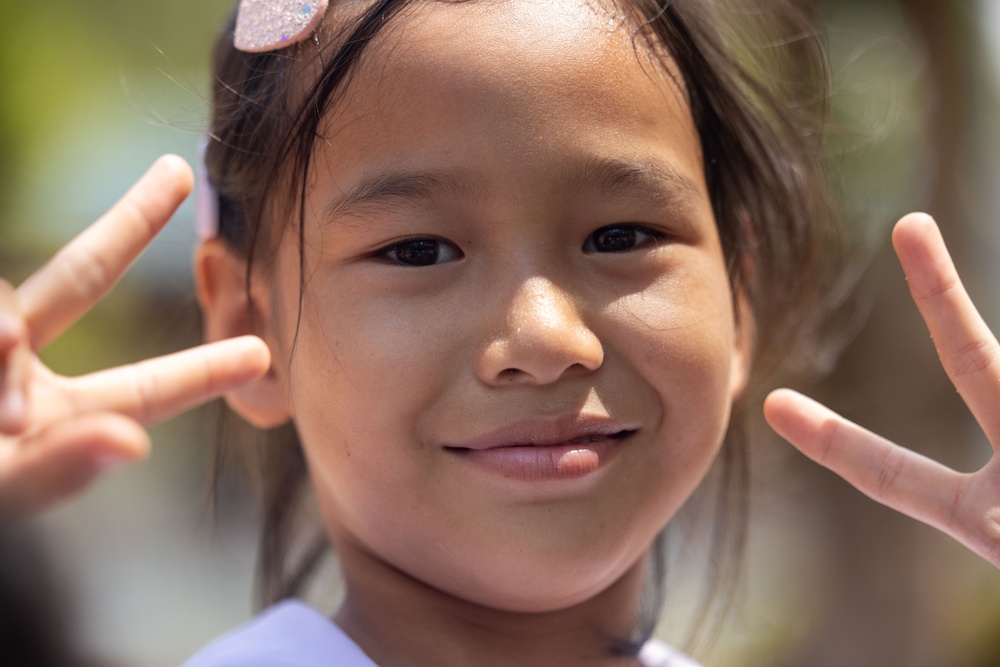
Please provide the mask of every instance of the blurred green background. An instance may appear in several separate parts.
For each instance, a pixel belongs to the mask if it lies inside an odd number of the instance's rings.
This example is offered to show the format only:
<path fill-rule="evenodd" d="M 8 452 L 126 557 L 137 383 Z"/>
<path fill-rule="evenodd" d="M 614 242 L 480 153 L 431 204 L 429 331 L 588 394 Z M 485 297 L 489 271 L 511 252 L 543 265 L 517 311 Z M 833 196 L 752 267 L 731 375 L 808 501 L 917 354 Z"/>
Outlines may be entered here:
<path fill-rule="evenodd" d="M 229 0 L 181 0 L 167 3 L 144 0 L 56 1 L 44 4 L 1 1 L 0 6 L 0 245 L 0 274 L 15 284 L 114 202 L 160 153 L 175 152 L 194 162 L 197 142 L 206 124 L 209 50 L 216 31 L 230 7 Z M 216 522 L 206 502 L 207 468 L 214 435 L 211 412 L 202 410 L 153 428 L 154 454 L 146 464 L 110 474 L 78 500 L 60 507 L 37 522 L 26 542 L 40 542 L 49 563 L 33 572 L 41 578 L 46 569 L 56 579 L 53 599 L 69 619 L 65 631 L 79 651 L 101 665 L 176 665 L 211 637 L 248 618 L 255 534 L 250 512 L 240 507 Z M 45 358 L 62 373 L 77 374 L 187 347 L 199 339 L 197 311 L 191 290 L 190 261 L 194 243 L 192 208 L 189 201 L 110 296 L 45 352 Z"/>
<path fill-rule="evenodd" d="M 892 220 L 910 209 L 927 209 L 938 218 L 975 299 L 990 322 L 1000 328 L 998 220 L 1000 124 L 1000 3 L 995 0 L 802 0 L 825 23 L 833 67 L 832 117 L 842 130 L 831 143 L 830 165 L 848 217 L 872 252 L 862 300 L 866 317 L 829 378 L 809 388 L 853 419 L 962 470 L 984 463 L 990 449 L 935 362 L 933 350 L 886 243 Z M 16 283 L 111 204 L 158 154 L 173 151 L 192 160 L 206 117 L 208 51 L 215 31 L 229 7 L 229 0 L 103 0 L 26 3 L 0 2 L 0 275 Z M 766 434 L 757 439 L 752 538 L 744 595 L 714 651 L 700 655 L 709 665 L 984 667 L 1000 665 L 1000 574 L 933 531 L 875 505 Z M 255 529 L 252 504 L 241 491 L 216 520 L 204 500 L 209 451 L 214 435 L 211 411 L 201 411 L 154 428 L 155 453 L 148 463 L 111 474 L 79 498 L 23 528 L 29 542 L 42 545 L 47 561 L 69 621 L 68 637 L 99 665 L 176 665 L 209 639 L 249 616 Z M 198 340 L 198 325 L 189 275 L 194 236 L 188 203 L 115 292 L 45 353 L 57 371 L 73 375 L 178 349 Z M 681 590 L 669 602 L 662 632 L 683 643 L 689 601 Z"/>

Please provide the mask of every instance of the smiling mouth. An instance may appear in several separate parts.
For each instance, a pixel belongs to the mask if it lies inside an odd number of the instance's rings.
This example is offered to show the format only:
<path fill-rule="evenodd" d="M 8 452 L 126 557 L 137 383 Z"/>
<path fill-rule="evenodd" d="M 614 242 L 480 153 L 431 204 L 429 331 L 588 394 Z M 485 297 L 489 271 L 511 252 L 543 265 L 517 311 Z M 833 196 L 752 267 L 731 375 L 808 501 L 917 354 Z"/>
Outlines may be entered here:
<path fill-rule="evenodd" d="M 608 433 L 591 433 L 557 441 L 516 440 L 508 443 L 498 443 L 479 448 L 447 446 L 445 450 L 463 460 L 510 479 L 533 482 L 584 477 L 597 471 L 611 459 L 625 441 L 636 433 L 636 429 L 623 429 Z"/>

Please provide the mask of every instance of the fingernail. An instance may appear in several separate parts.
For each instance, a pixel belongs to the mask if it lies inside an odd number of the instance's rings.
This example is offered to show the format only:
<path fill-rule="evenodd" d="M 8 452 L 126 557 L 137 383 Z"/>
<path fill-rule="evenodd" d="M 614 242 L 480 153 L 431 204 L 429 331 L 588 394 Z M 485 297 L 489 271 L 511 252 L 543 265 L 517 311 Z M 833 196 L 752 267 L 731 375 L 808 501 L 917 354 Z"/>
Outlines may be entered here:
<path fill-rule="evenodd" d="M 25 409 L 25 401 L 22 392 L 11 389 L 6 392 L 0 399 L 0 416 L 7 424 L 20 424 L 23 420 Z"/>
<path fill-rule="evenodd" d="M 130 462 L 129 458 L 120 455 L 112 454 L 101 454 L 94 457 L 92 462 L 93 467 L 96 472 L 105 472 L 125 465 Z"/>

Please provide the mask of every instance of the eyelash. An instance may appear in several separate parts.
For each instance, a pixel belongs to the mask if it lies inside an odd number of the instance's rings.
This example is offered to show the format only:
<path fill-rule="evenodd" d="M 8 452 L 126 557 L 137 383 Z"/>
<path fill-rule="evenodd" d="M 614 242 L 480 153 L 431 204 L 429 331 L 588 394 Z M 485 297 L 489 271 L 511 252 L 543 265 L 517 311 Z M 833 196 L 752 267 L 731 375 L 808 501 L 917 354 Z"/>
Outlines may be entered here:
<path fill-rule="evenodd" d="M 396 265 L 419 268 L 438 264 L 447 261 L 454 261 L 464 256 L 460 249 L 451 243 L 442 239 L 430 237 L 416 237 L 398 241 L 375 252 L 373 256 Z M 584 241 L 583 252 L 588 253 L 621 254 L 660 243 L 668 238 L 666 234 L 637 225 L 620 223 L 606 226 L 596 230 Z M 628 247 L 598 249 L 598 241 L 608 243 L 625 243 Z M 430 253 L 421 258 L 413 253 Z M 404 253 L 409 253 L 408 258 L 404 258 Z M 617 238 L 608 236 L 616 233 Z M 443 260 L 442 253 L 447 255 Z"/>
<path fill-rule="evenodd" d="M 452 261 L 460 259 L 464 256 L 459 248 L 446 240 L 430 237 L 417 237 L 398 241 L 375 252 L 373 256 L 397 265 L 416 268 L 430 266 L 441 263 L 441 251 L 449 251 L 453 256 L 448 257 L 443 261 Z M 434 254 L 430 262 L 412 261 L 405 261 L 401 255 L 404 251 L 418 252 L 422 250 L 433 250 Z"/>
<path fill-rule="evenodd" d="M 651 245 L 657 245 L 669 238 L 667 234 L 638 225 L 619 223 L 597 229 L 588 237 L 583 246 L 583 251 L 587 253 L 595 253 L 618 254 L 630 252 Z M 599 250 L 596 245 L 598 240 L 613 232 L 624 232 L 627 236 L 619 236 L 619 241 L 623 238 L 630 243 L 628 247 L 613 249 Z"/>

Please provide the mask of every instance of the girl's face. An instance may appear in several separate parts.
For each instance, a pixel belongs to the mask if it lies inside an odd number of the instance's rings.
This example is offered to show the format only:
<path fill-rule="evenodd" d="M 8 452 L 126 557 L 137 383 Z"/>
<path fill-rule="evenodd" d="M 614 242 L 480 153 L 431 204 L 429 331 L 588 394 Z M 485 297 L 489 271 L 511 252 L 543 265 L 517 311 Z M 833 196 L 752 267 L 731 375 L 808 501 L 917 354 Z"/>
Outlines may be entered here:
<path fill-rule="evenodd" d="M 288 410 L 298 428 L 331 537 L 346 561 L 373 558 L 446 593 L 494 608 L 516 611 L 557 610 L 590 598 L 611 585 L 642 558 L 656 535 L 703 478 L 724 437 L 732 398 L 743 388 L 746 361 L 704 177 L 699 142 L 676 73 L 666 72 L 620 17 L 579 0 L 417 5 L 373 43 L 321 130 L 307 192 L 301 320 L 297 328 L 300 287 L 298 235 L 284 234 L 271 280 L 271 341 L 279 374 L 287 371 Z"/>

